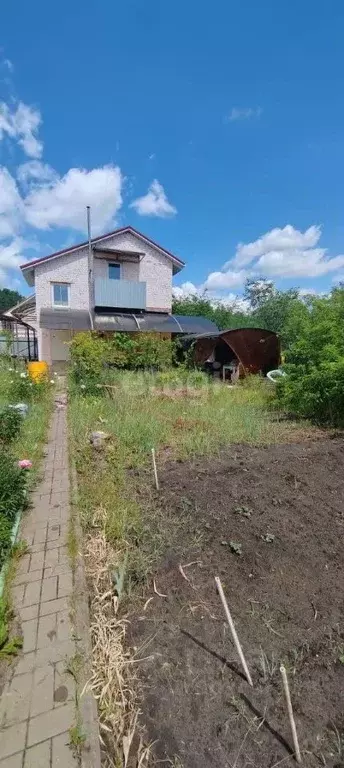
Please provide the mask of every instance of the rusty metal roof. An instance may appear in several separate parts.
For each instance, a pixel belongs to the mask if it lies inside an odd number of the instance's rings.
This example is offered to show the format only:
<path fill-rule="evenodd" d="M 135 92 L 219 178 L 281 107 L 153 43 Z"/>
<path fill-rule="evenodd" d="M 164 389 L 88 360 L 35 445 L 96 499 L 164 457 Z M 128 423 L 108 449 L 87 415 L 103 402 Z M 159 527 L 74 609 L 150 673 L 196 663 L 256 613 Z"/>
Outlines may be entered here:
<path fill-rule="evenodd" d="M 218 333 L 193 335 L 195 336 L 187 338 L 194 340 L 195 354 L 195 361 L 199 363 L 204 363 L 214 350 L 220 339 L 226 343 L 233 354 L 240 361 L 246 373 L 256 373 L 260 371 L 266 371 L 278 367 L 280 360 L 280 341 L 278 335 L 274 332 L 259 328 L 239 328 L 221 331 Z"/>

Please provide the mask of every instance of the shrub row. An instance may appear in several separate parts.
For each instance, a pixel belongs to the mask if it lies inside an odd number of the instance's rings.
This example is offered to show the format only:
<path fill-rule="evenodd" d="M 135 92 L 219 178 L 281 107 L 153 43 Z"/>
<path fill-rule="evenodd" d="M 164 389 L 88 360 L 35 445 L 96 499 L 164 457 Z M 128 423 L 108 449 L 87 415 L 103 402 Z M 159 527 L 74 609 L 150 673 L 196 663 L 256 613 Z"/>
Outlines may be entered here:
<path fill-rule="evenodd" d="M 107 380 L 110 368 L 124 368 L 134 370 L 145 369 L 164 370 L 172 365 L 174 346 L 172 340 L 162 338 L 159 334 L 151 333 L 128 334 L 124 333 L 113 333 L 109 336 L 102 336 L 97 333 L 86 332 L 75 335 L 70 346 L 72 377 L 75 383 L 81 384 L 89 394 Z"/>

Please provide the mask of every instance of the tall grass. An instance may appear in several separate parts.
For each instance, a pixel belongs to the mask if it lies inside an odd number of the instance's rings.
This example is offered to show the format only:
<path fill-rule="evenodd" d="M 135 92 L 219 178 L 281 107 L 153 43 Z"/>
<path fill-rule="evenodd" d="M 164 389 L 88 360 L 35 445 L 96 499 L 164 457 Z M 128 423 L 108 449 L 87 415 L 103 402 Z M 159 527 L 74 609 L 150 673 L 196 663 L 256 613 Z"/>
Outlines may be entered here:
<path fill-rule="evenodd" d="M 189 395 L 181 397 L 168 390 L 168 394 L 150 387 L 150 382 L 144 386 L 134 377 L 139 375 L 122 373 L 122 384 L 114 391 L 114 400 L 102 397 L 84 397 L 76 394 L 73 399 L 72 414 L 74 435 L 78 444 L 84 444 L 90 430 L 100 428 L 112 434 L 121 447 L 121 458 L 124 465 L 139 466 L 146 463 L 151 447 L 172 458 L 185 458 L 197 455 L 213 455 L 229 443 L 242 443 L 263 444 L 279 442 L 287 439 L 293 426 L 282 421 L 269 409 L 270 391 L 264 382 L 228 388 L 218 384 L 189 390 Z"/>

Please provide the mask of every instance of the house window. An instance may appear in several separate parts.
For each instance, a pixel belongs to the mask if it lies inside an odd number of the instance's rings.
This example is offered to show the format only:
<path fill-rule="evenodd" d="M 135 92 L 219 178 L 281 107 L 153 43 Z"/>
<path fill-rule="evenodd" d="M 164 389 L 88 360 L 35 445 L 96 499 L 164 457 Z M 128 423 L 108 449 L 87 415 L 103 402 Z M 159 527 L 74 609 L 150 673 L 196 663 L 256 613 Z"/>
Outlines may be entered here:
<path fill-rule="evenodd" d="M 58 307 L 68 307 L 70 304 L 70 285 L 66 283 L 52 283 L 52 302 L 53 306 Z"/>
<path fill-rule="evenodd" d="M 120 264 L 114 263 L 110 263 L 108 267 L 108 273 L 109 279 L 119 280 L 120 278 Z"/>

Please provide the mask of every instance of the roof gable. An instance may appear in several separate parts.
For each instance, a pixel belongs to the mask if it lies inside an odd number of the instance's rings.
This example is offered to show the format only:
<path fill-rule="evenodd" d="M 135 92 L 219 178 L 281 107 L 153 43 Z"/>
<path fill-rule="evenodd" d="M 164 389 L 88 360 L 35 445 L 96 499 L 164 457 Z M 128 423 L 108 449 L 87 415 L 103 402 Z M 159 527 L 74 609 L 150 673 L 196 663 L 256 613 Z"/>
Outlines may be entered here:
<path fill-rule="evenodd" d="M 185 265 L 183 261 L 148 237 L 130 226 L 126 226 L 92 239 L 91 242 L 93 246 L 98 246 L 117 235 L 129 233 L 156 249 L 172 261 L 176 272 L 180 271 Z M 87 240 L 83 242 L 68 248 L 56 252 L 45 257 L 33 260 L 24 264 L 20 265 L 20 269 L 25 273 L 26 270 L 34 270 L 36 266 L 43 263 L 74 252 L 89 245 Z"/>

